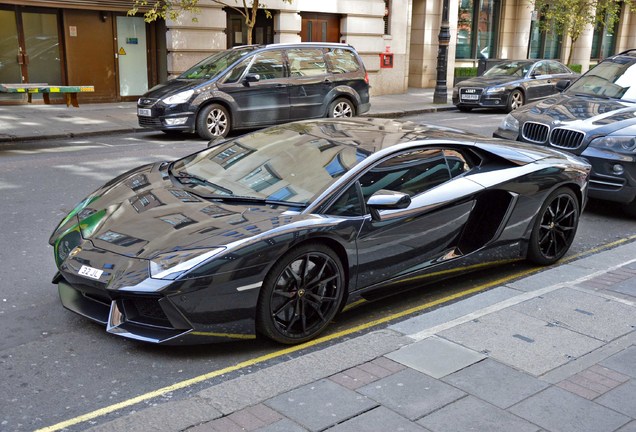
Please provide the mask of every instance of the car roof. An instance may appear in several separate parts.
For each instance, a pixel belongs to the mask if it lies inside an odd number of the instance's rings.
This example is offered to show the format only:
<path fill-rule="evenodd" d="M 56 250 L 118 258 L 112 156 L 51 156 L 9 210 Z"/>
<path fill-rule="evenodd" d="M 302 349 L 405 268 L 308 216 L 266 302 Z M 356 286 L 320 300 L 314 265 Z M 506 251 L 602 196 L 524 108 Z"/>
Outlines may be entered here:
<path fill-rule="evenodd" d="M 325 42 L 299 42 L 295 43 L 276 43 L 270 44 L 248 45 L 236 46 L 231 49 L 242 49 L 249 48 L 256 49 L 285 48 L 319 47 L 342 48 L 354 49 L 351 45 L 343 43 Z"/>

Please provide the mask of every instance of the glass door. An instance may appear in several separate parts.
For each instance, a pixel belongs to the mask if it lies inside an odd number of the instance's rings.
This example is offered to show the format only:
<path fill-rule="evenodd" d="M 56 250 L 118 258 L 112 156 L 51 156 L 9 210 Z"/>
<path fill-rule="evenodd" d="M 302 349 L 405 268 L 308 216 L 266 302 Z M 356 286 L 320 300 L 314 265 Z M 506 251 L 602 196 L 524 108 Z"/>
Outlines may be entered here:
<path fill-rule="evenodd" d="M 139 96 L 145 93 L 148 89 L 148 72 L 147 53 L 146 30 L 144 19 L 140 17 L 116 16 L 117 38 L 117 56 L 119 63 L 119 68 L 118 73 L 119 77 L 120 97 L 135 96 Z"/>
<path fill-rule="evenodd" d="M 16 14 L 14 11 L 4 10 L 0 9 L 0 83 L 23 83 L 21 66 L 22 60 L 22 53 L 18 37 Z"/>

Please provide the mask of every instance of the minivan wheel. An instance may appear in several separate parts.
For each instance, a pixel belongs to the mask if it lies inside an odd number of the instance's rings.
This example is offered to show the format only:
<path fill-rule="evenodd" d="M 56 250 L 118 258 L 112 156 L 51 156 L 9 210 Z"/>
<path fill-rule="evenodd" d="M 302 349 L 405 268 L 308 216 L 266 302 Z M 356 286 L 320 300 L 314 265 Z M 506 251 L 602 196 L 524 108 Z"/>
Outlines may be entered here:
<path fill-rule="evenodd" d="M 226 137 L 231 128 L 231 123 L 229 114 L 226 108 L 218 104 L 211 104 L 203 108 L 198 115 L 196 123 L 196 131 L 201 138 L 209 140 L 218 137 Z"/>
<path fill-rule="evenodd" d="M 355 116 L 355 107 L 348 99 L 342 98 L 338 98 L 332 102 L 329 106 L 328 113 L 328 117 L 335 118 L 346 118 Z"/>

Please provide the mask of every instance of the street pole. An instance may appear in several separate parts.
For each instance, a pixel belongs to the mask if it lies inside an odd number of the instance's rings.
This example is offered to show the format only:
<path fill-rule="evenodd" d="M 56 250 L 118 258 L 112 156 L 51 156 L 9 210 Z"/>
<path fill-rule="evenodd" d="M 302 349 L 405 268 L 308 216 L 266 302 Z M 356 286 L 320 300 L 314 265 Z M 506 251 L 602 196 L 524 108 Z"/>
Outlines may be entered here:
<path fill-rule="evenodd" d="M 447 85 L 447 81 L 448 47 L 450 40 L 449 11 L 449 0 L 443 0 L 442 18 L 438 40 L 439 44 L 437 62 L 437 77 L 433 100 L 434 104 L 446 104 L 448 100 Z"/>

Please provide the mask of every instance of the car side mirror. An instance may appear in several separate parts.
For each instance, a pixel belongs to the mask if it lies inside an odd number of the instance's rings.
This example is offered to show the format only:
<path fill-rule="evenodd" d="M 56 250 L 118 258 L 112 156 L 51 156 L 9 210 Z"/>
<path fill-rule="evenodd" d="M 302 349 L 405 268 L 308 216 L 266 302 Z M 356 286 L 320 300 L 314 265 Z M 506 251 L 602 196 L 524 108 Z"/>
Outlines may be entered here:
<path fill-rule="evenodd" d="M 249 86 L 250 83 L 252 83 L 260 81 L 260 75 L 258 74 L 247 74 L 244 79 L 244 84 Z"/>
<path fill-rule="evenodd" d="M 379 210 L 395 210 L 408 208 L 411 203 L 411 199 L 409 195 L 404 193 L 381 189 L 370 196 L 366 203 L 367 207 L 370 209 L 372 218 L 374 220 L 381 220 Z"/>
<path fill-rule="evenodd" d="M 571 82 L 570 80 L 561 80 L 556 83 L 555 87 L 558 92 L 562 92 L 568 88 L 570 86 Z"/>

